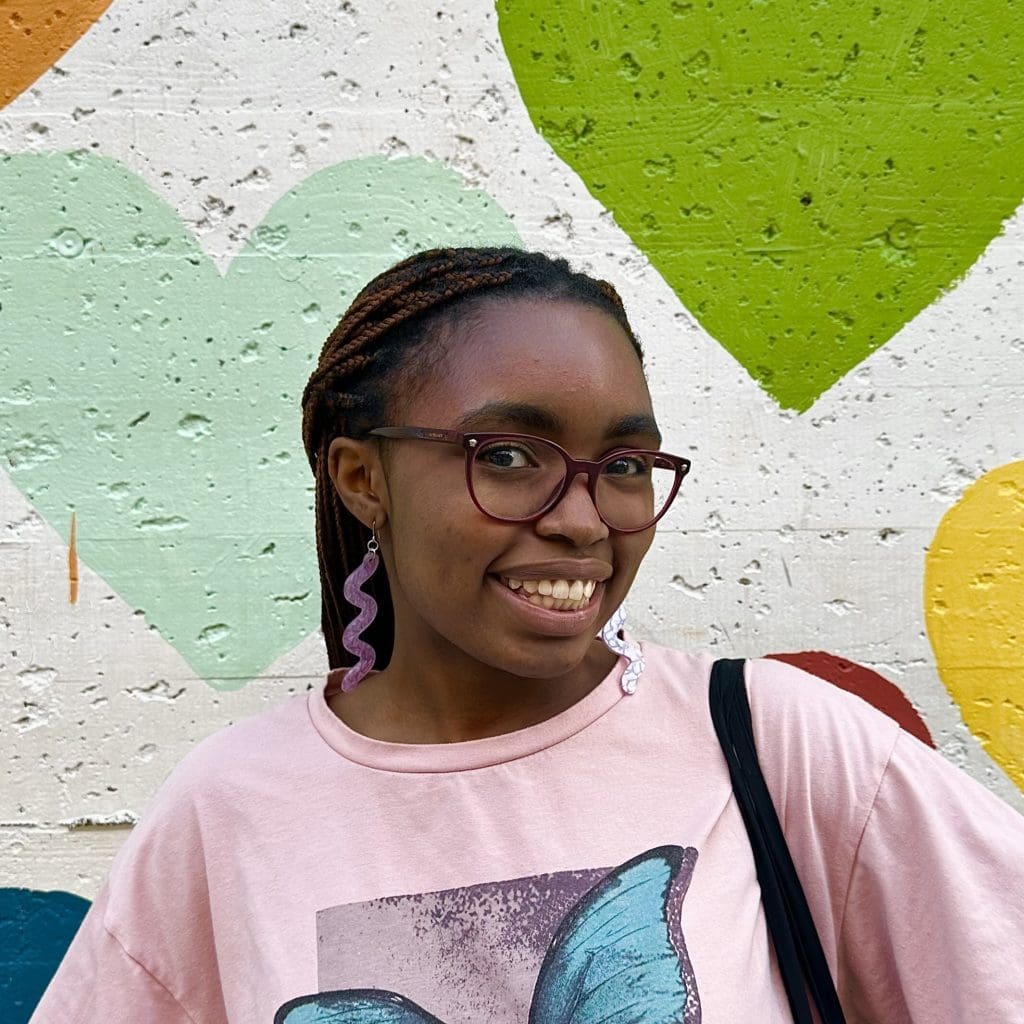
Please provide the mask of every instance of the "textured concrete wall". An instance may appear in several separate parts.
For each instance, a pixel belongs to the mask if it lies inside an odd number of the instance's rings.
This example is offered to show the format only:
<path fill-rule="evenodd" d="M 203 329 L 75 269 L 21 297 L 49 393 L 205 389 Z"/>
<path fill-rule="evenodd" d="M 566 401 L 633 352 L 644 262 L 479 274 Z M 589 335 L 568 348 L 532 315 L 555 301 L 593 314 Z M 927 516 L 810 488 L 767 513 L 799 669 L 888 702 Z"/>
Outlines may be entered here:
<path fill-rule="evenodd" d="M 323 671 L 308 475 L 299 438 L 298 395 L 321 340 L 360 282 L 409 250 L 440 241 L 510 240 L 561 253 L 619 284 L 644 345 L 666 448 L 692 457 L 695 470 L 658 537 L 628 605 L 634 631 L 664 642 L 728 654 L 781 653 L 873 698 L 1010 802 L 1024 809 L 1024 207 L 1024 26 L 1009 2 L 914 5 L 641 2 L 586 5 L 537 0 L 268 3 L 131 1 L 0 3 L 0 733 L 5 754 L 0 812 L 0 918 L 30 934 L 52 889 L 92 899 L 116 847 L 168 770 L 200 736 L 313 683 Z M 46 975 L 45 950 L 6 943 L 22 980 Z M 48 911 L 65 922 L 78 905 L 63 896 Z"/>

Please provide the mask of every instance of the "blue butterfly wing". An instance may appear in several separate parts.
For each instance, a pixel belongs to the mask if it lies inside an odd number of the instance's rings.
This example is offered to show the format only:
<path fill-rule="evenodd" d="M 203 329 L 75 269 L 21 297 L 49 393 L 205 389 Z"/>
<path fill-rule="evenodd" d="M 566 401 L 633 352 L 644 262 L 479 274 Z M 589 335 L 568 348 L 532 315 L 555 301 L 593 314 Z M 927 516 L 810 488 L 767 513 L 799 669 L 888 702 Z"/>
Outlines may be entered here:
<path fill-rule="evenodd" d="M 670 899 L 673 883 L 683 864 L 684 849 L 673 845 L 650 850 L 614 869 L 581 898 L 559 926 L 541 967 L 530 1011 L 530 1024 L 675 1024 L 684 1020 L 688 996 L 680 954 L 673 941 L 669 923 Z"/>
<path fill-rule="evenodd" d="M 282 1006 L 275 1015 L 274 1024 L 444 1024 L 440 1020 L 409 1000 L 397 994 L 381 990 L 361 989 L 320 993 L 292 1000 Z"/>

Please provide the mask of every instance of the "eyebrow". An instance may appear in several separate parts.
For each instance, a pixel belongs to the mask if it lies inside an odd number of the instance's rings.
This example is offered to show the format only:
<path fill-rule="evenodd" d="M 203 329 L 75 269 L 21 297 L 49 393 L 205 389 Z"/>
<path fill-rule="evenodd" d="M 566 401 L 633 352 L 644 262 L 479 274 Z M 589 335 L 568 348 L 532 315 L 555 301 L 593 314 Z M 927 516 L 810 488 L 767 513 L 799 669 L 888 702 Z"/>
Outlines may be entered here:
<path fill-rule="evenodd" d="M 503 426 L 511 423 L 523 429 L 558 433 L 564 431 L 565 425 L 562 419 L 544 408 L 530 404 L 504 401 L 493 401 L 467 413 L 459 419 L 457 426 L 459 430 L 469 430 L 487 425 Z M 624 416 L 610 426 L 605 433 L 605 440 L 611 440 L 638 435 L 653 438 L 659 447 L 662 442 L 661 434 L 653 417 L 645 413 L 637 413 Z"/>

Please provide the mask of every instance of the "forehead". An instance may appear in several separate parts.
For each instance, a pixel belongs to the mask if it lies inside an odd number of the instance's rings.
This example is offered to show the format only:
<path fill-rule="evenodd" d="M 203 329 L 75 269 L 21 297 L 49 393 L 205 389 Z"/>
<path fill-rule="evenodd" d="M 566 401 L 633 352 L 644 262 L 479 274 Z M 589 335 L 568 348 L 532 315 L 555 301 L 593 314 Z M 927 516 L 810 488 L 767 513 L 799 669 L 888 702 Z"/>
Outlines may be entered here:
<path fill-rule="evenodd" d="M 432 426 L 451 426 L 472 410 L 488 405 L 519 403 L 548 410 L 571 429 L 596 428 L 629 415 L 651 412 L 650 398 L 639 357 L 625 332 L 608 313 L 570 300 L 522 299 L 483 302 L 443 333 L 443 359 L 435 361 L 425 380 L 420 381 L 402 414 L 406 420 Z"/>

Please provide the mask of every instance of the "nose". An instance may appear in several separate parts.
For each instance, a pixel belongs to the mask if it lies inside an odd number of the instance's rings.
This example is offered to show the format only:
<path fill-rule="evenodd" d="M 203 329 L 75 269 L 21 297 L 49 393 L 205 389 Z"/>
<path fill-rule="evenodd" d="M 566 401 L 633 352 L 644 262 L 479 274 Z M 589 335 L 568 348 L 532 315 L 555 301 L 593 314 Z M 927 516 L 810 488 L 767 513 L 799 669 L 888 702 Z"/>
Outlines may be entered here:
<path fill-rule="evenodd" d="M 535 523 L 535 528 L 540 535 L 549 538 L 564 537 L 576 547 L 582 549 L 608 537 L 610 531 L 599 515 L 589 490 L 587 475 L 581 472 L 574 478 L 560 501 Z"/>

